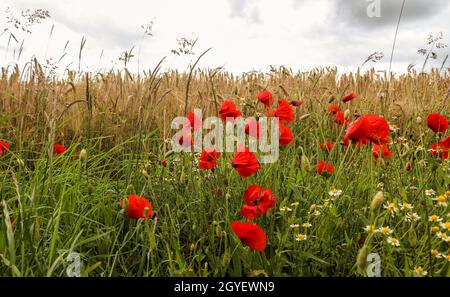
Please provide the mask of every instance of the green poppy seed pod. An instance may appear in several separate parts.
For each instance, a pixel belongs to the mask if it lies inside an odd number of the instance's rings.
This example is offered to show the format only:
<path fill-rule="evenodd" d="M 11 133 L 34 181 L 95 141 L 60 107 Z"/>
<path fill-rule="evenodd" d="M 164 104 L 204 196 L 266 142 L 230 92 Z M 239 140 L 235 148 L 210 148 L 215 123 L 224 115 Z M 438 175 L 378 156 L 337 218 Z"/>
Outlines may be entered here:
<path fill-rule="evenodd" d="M 350 111 L 349 109 L 346 109 L 344 113 L 344 119 L 349 119 L 350 117 L 351 112 Z"/>
<path fill-rule="evenodd" d="M 79 156 L 79 160 L 82 161 L 86 161 L 87 157 L 87 153 L 86 149 L 82 149 L 80 152 Z"/>
<path fill-rule="evenodd" d="M 357 255 L 356 261 L 356 265 L 359 273 L 362 274 L 364 273 L 367 267 L 367 256 L 369 252 L 369 250 L 368 246 L 364 245 L 359 251 Z"/>
<path fill-rule="evenodd" d="M 382 191 L 380 191 L 376 193 L 372 200 L 370 207 L 372 210 L 376 210 L 377 209 L 381 206 L 384 201 L 384 196 Z"/>
<path fill-rule="evenodd" d="M 144 209 L 144 217 L 147 218 L 149 217 L 149 209 L 150 208 L 146 207 Z"/>

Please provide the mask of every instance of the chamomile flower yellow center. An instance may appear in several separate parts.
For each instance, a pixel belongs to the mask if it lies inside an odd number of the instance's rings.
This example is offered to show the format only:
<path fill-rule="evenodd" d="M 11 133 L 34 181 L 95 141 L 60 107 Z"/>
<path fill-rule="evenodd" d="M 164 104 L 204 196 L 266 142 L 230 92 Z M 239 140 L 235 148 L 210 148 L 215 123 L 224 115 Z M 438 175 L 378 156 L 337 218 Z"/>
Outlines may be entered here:
<path fill-rule="evenodd" d="M 307 238 L 308 237 L 304 234 L 297 234 L 295 238 L 297 242 L 298 241 L 305 241 Z"/>

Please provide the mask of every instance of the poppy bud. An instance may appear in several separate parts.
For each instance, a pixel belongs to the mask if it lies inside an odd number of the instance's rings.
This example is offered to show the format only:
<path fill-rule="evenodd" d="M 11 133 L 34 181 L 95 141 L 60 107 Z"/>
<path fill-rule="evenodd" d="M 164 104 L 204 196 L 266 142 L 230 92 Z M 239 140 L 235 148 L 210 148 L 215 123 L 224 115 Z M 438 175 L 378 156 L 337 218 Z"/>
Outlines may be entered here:
<path fill-rule="evenodd" d="M 356 263 L 358 270 L 358 272 L 362 274 L 365 272 L 367 265 L 367 256 L 369 252 L 369 250 L 368 246 L 364 245 L 359 251 L 357 255 Z"/>
<path fill-rule="evenodd" d="M 310 163 L 308 158 L 304 155 L 302 155 L 301 158 L 301 164 L 302 170 L 307 171 L 309 171 L 310 167 Z"/>
<path fill-rule="evenodd" d="M 375 210 L 381 206 L 384 200 L 384 196 L 382 191 L 378 191 L 380 192 L 377 192 L 372 201 L 370 206 L 372 210 Z"/>
<path fill-rule="evenodd" d="M 405 169 L 408 171 L 411 171 L 412 169 L 412 164 L 413 163 L 409 162 L 405 165 Z"/>
<path fill-rule="evenodd" d="M 80 152 L 79 156 L 79 160 L 81 161 L 85 161 L 87 158 L 87 151 L 84 149 L 83 148 Z"/>
<path fill-rule="evenodd" d="M 344 113 L 344 119 L 349 119 L 350 117 L 350 113 L 351 113 L 349 109 L 346 109 Z"/>

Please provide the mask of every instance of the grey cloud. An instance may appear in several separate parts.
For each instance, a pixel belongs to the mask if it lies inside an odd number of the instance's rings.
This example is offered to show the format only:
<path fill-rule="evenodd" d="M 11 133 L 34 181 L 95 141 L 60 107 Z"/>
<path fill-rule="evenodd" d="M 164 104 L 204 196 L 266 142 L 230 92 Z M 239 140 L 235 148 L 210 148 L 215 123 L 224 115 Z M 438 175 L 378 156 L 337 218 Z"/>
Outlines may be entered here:
<path fill-rule="evenodd" d="M 382 27 L 394 25 L 397 21 L 399 16 L 403 0 L 336 0 L 335 5 L 336 17 L 343 22 L 351 26 L 361 26 L 367 29 L 376 29 Z M 406 0 L 402 18 L 402 23 L 421 21 L 426 21 L 438 14 L 447 8 L 449 4 L 448 0 Z M 369 17 L 367 12 L 370 5 L 377 1 L 379 1 L 380 5 L 380 17 Z"/>
<path fill-rule="evenodd" d="M 260 13 L 257 5 L 253 5 L 252 7 L 249 7 L 249 1 L 239 0 L 229 0 L 231 12 L 230 13 L 230 17 L 236 17 L 245 19 L 251 22 L 252 23 L 259 24 L 263 23 L 260 17 Z"/>

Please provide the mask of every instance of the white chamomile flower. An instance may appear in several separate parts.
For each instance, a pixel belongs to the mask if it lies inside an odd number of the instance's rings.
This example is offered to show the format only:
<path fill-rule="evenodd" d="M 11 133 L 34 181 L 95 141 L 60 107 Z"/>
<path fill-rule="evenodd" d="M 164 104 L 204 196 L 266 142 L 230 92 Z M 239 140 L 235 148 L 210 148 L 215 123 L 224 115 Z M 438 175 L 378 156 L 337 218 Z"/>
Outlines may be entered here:
<path fill-rule="evenodd" d="M 446 257 L 443 255 L 443 254 L 436 250 L 432 250 L 431 253 L 432 256 L 438 259 Z"/>
<path fill-rule="evenodd" d="M 436 192 L 432 189 L 428 189 L 426 190 L 425 191 L 425 195 L 428 196 L 435 196 Z"/>
<path fill-rule="evenodd" d="M 415 213 L 410 213 L 406 214 L 405 221 L 410 222 L 415 222 L 421 219 L 421 218 L 418 214 L 414 212 Z"/>
<path fill-rule="evenodd" d="M 291 212 L 292 210 L 292 209 L 286 206 L 284 206 L 280 208 L 280 211 L 283 212 Z"/>
<path fill-rule="evenodd" d="M 436 236 L 446 242 L 450 242 L 450 237 L 446 235 L 448 234 L 441 232 L 437 232 L 436 234 L 438 235 Z"/>
<path fill-rule="evenodd" d="M 437 205 L 443 207 L 447 207 L 448 205 L 446 197 L 443 195 L 439 195 L 441 196 L 438 196 L 434 198 L 432 198 L 432 200 L 437 202 Z"/>
<path fill-rule="evenodd" d="M 295 237 L 296 241 L 306 241 L 307 239 L 307 235 L 303 234 L 297 234 Z"/>
<path fill-rule="evenodd" d="M 404 203 L 399 203 L 399 205 L 402 211 L 403 210 L 410 210 L 414 208 L 412 205 L 406 202 L 402 202 Z"/>
<path fill-rule="evenodd" d="M 395 215 L 398 211 L 398 209 L 395 204 L 396 203 L 391 203 L 389 202 L 385 204 L 384 203 L 383 207 L 391 216 L 395 216 Z"/>
<path fill-rule="evenodd" d="M 376 227 L 375 225 L 368 225 L 364 227 L 364 230 L 367 232 L 371 233 L 375 233 L 379 231 Z"/>
<path fill-rule="evenodd" d="M 343 192 L 343 191 L 339 189 L 335 189 L 335 188 L 331 190 L 327 193 L 332 197 L 339 197 Z"/>
<path fill-rule="evenodd" d="M 443 229 L 450 230 L 450 222 L 443 222 L 445 223 L 441 223 L 440 225 Z"/>
<path fill-rule="evenodd" d="M 294 228 L 292 229 L 297 228 L 298 228 L 301 226 L 298 224 L 292 224 L 291 223 L 290 228 Z"/>
<path fill-rule="evenodd" d="M 304 223 L 303 222 L 302 227 L 307 228 L 311 228 L 312 226 L 312 224 L 308 223 Z"/>
<path fill-rule="evenodd" d="M 380 227 L 378 230 L 379 232 L 384 234 L 387 235 L 392 234 L 393 232 L 393 230 L 388 226 L 382 226 L 384 227 Z"/>
<path fill-rule="evenodd" d="M 400 245 L 400 244 L 399 240 L 394 237 L 388 237 L 387 240 L 388 243 L 395 247 L 399 247 Z"/>
<path fill-rule="evenodd" d="M 429 221 L 432 222 L 442 222 L 442 217 L 441 219 L 438 215 L 434 214 L 430 216 L 429 217 Z"/>
<path fill-rule="evenodd" d="M 429 273 L 425 270 L 424 270 L 422 266 L 420 266 L 414 269 L 414 273 L 419 276 L 425 276 Z"/>

